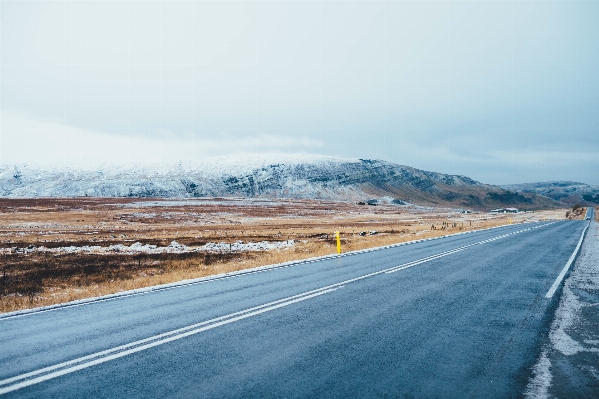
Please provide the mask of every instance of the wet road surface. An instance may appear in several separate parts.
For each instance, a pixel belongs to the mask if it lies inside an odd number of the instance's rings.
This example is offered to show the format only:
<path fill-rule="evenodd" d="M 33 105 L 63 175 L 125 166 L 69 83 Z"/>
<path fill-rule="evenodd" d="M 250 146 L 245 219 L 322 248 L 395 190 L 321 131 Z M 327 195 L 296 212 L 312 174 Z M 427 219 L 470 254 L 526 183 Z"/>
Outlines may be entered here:
<path fill-rule="evenodd" d="M 201 280 L 192 284 L 43 311 L 0 317 L 0 393 L 7 397 L 107 397 L 267 398 L 272 397 L 469 397 L 502 398 L 522 395 L 552 320 L 562 288 L 548 299 L 547 294 L 572 254 L 587 223 L 579 220 L 514 225 L 320 260 Z"/>

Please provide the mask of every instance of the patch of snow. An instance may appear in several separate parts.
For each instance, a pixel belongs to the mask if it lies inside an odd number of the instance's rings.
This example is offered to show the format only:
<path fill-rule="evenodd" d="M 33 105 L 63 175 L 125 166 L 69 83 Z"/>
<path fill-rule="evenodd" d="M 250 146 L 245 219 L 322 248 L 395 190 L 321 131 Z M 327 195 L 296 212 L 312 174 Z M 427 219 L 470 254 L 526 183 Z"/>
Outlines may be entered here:
<path fill-rule="evenodd" d="M 140 251 L 144 251 L 156 249 L 157 247 L 156 245 L 146 244 L 144 245 L 138 242 L 134 243 L 129 248 L 133 250 Z"/>
<path fill-rule="evenodd" d="M 574 294 L 568 285 L 564 286 L 562 296 L 558 310 L 556 312 L 556 317 L 552 325 L 550 335 L 550 340 L 553 347 L 568 357 L 584 350 L 583 345 L 571 338 L 566 331 L 576 324 L 579 314 L 582 309 L 582 304 Z"/>
<path fill-rule="evenodd" d="M 43 246 L 37 247 L 32 246 L 25 248 L 8 248 L 0 249 L 0 253 L 12 253 L 14 249 L 18 253 L 51 253 L 62 254 L 85 253 L 101 254 L 116 253 L 134 254 L 139 253 L 155 254 L 170 253 L 211 252 L 246 251 L 265 251 L 277 249 L 287 249 L 296 245 L 294 240 L 279 242 L 267 242 L 269 241 L 243 243 L 241 240 L 231 244 L 225 243 L 208 243 L 200 247 L 191 247 L 180 244 L 176 241 L 172 241 L 168 246 L 164 247 L 136 242 L 129 246 L 121 244 L 117 244 L 106 247 L 98 246 L 74 246 L 51 248 L 47 248 Z"/>
<path fill-rule="evenodd" d="M 267 242 L 269 241 L 243 243 L 243 241 L 238 241 L 234 243 L 230 244 L 224 243 L 208 243 L 203 246 L 201 250 L 208 251 L 265 251 L 275 249 L 286 249 L 295 245 L 295 240 L 287 240 L 289 241 L 275 242 Z"/>
<path fill-rule="evenodd" d="M 551 358 L 550 354 L 554 351 L 558 351 L 562 354 L 569 357 L 581 352 L 592 353 L 599 353 L 599 348 L 595 347 L 599 340 L 582 340 L 578 341 L 571 337 L 573 332 L 579 335 L 582 330 L 581 323 L 582 312 L 585 307 L 598 306 L 597 302 L 589 302 L 583 297 L 577 295 L 574 291 L 585 290 L 596 292 L 599 288 L 599 271 L 597 267 L 599 263 L 599 241 L 593 232 L 599 232 L 599 224 L 592 222 L 589 230 L 585 239 L 579 256 L 570 275 L 565 281 L 560 301 L 550 328 L 549 337 L 549 345 L 545 348 L 538 362 L 533 369 L 534 375 L 527 387 L 527 397 L 534 398 L 547 398 L 552 378 L 551 373 Z M 596 335 L 596 331 L 588 333 Z"/>
<path fill-rule="evenodd" d="M 86 246 L 78 247 L 74 246 L 70 246 L 68 247 L 60 247 L 56 248 L 48 249 L 47 248 L 47 252 L 58 252 L 71 253 L 93 252 L 101 250 L 102 247 L 98 246 Z M 44 251 L 45 247 L 40 247 L 36 252 L 46 252 L 46 251 Z"/>
<path fill-rule="evenodd" d="M 169 248 L 175 251 L 185 251 L 188 247 L 178 243 L 178 242 L 173 240 L 167 248 Z"/>
<path fill-rule="evenodd" d="M 129 215 L 133 217 L 144 218 L 153 218 L 157 216 L 157 214 L 155 213 L 137 212 L 133 213 L 132 213 Z"/>
<path fill-rule="evenodd" d="M 527 386 L 523 396 L 528 399 L 543 399 L 548 398 L 548 391 L 552 380 L 551 367 L 551 363 L 545 350 L 541 354 L 540 358 L 533 368 L 533 377 Z"/>

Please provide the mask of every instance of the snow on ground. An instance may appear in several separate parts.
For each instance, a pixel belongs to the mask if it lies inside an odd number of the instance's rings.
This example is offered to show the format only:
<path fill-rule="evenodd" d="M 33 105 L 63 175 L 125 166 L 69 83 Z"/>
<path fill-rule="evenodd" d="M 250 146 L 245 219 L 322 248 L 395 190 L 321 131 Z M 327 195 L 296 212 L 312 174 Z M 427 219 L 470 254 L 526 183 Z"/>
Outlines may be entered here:
<path fill-rule="evenodd" d="M 360 159 L 346 158 L 340 158 L 317 155 L 303 154 L 263 154 L 261 155 L 242 155 L 234 157 L 224 156 L 206 158 L 201 160 L 184 162 L 179 164 L 181 169 L 187 171 L 200 169 L 210 171 L 210 173 L 220 176 L 226 173 L 233 174 L 245 174 L 257 169 L 265 168 L 270 165 L 284 163 L 288 165 L 312 164 L 325 166 L 326 165 L 340 164 L 348 162 L 358 162 Z"/>
<path fill-rule="evenodd" d="M 228 205 L 243 206 L 282 206 L 289 205 L 289 201 L 272 200 L 260 198 L 251 199 L 243 198 L 228 197 L 225 199 L 216 199 L 208 200 L 204 198 L 194 199 L 176 199 L 168 200 L 146 201 L 139 201 L 121 204 L 113 204 L 111 206 L 127 208 L 141 208 L 164 207 L 198 206 L 214 205 L 221 206 L 224 204 Z"/>
<path fill-rule="evenodd" d="M 253 197 L 265 196 L 303 198 L 323 198 L 343 200 L 363 198 L 365 194 L 357 185 L 340 184 L 337 180 L 338 175 L 352 175 L 359 180 L 363 178 L 362 174 L 367 173 L 359 159 L 346 159 L 312 155 L 276 154 L 205 158 L 187 162 L 123 166 L 108 164 L 92 168 L 69 168 L 57 167 L 42 169 L 25 165 L 0 166 L 0 197 L 78 197 L 82 196 L 101 197 L 152 197 L 175 198 L 248 196 Z M 311 182 L 309 177 L 316 174 L 326 181 Z M 383 163 L 388 168 L 391 164 Z"/>
<path fill-rule="evenodd" d="M 363 201 L 386 192 L 390 193 L 380 199 L 381 203 L 404 204 L 390 197 L 400 194 L 393 190 L 381 189 L 387 184 L 399 188 L 408 187 L 417 188 L 449 184 L 458 187 L 472 186 L 476 192 L 481 189 L 496 191 L 497 187 L 484 185 L 463 176 L 447 175 L 424 171 L 384 161 L 338 158 L 315 155 L 289 154 L 266 154 L 207 158 L 184 162 L 129 165 L 110 164 L 81 167 L 62 167 L 42 168 L 23 165 L 0 165 L 0 197 L 23 198 L 52 197 L 84 197 L 190 198 L 227 197 L 245 197 L 322 199 L 344 201 Z M 431 196 L 434 190 L 426 189 Z"/>
<path fill-rule="evenodd" d="M 218 156 L 180 162 L 149 163 L 143 164 L 129 164 L 125 165 L 113 163 L 89 164 L 79 164 L 74 167 L 56 166 L 49 168 L 41 168 L 24 164 L 18 165 L 0 165 L 0 176 L 6 175 L 17 180 L 21 180 L 29 175 L 36 175 L 38 181 L 53 176 L 68 176 L 71 180 L 87 179 L 92 174 L 104 179 L 121 178 L 154 178 L 162 176 L 175 176 L 192 172 L 201 174 L 206 177 L 218 177 L 224 175 L 243 175 L 270 166 L 283 164 L 290 167 L 308 164 L 323 167 L 359 162 L 359 159 L 349 158 L 341 158 L 317 155 L 303 154 L 263 154 L 259 155 Z"/>
<path fill-rule="evenodd" d="M 165 247 L 161 247 L 149 244 L 134 243 L 129 246 L 121 244 L 112 245 L 107 247 L 97 246 L 74 246 L 51 248 L 47 248 L 43 246 L 37 247 L 32 246 L 16 249 L 16 253 L 54 253 L 58 254 L 79 253 L 102 254 L 118 253 L 127 254 L 137 254 L 144 253 L 151 254 L 174 253 L 207 252 L 222 252 L 233 251 L 237 252 L 252 251 L 264 251 L 276 249 L 287 249 L 293 247 L 295 243 L 294 239 L 280 242 L 270 242 L 266 241 L 258 242 L 248 242 L 238 241 L 234 243 L 208 243 L 203 246 L 197 247 L 191 247 L 180 244 L 176 241 L 172 241 L 170 245 Z M 0 249 L 0 253 L 9 252 L 14 250 L 10 248 Z"/>
<path fill-rule="evenodd" d="M 208 243 L 202 247 L 204 251 L 216 251 L 220 252 L 229 251 L 263 251 L 275 249 L 286 249 L 291 247 L 296 244 L 294 240 L 287 240 L 289 241 L 277 242 L 267 242 L 269 241 L 243 243 L 242 241 L 238 241 L 234 243 L 230 244 L 224 243 Z"/>
<path fill-rule="evenodd" d="M 592 222 L 573 270 L 564 285 L 558 308 L 550 328 L 549 343 L 543 348 L 540 358 L 533 369 L 533 376 L 524 395 L 528 398 L 578 397 L 599 397 L 599 231 L 599 223 Z"/>

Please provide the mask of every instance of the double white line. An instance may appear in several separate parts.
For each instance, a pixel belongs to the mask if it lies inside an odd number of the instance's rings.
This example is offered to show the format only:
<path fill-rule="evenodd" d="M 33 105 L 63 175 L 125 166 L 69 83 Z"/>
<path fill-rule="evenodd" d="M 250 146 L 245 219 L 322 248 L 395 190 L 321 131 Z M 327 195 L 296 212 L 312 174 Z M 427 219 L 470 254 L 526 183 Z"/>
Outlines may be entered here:
<path fill-rule="evenodd" d="M 473 246 L 485 244 L 494 241 L 507 237 L 511 235 L 517 234 L 534 229 L 545 226 L 555 223 L 556 222 L 551 222 L 551 223 L 516 231 L 481 241 L 467 245 L 444 252 L 421 259 L 387 269 L 383 272 L 388 273 L 392 273 L 412 267 L 421 264 L 437 259 L 462 251 L 468 248 Z"/>
<path fill-rule="evenodd" d="M 421 264 L 437 259 L 456 253 L 462 251 L 467 248 L 475 245 L 479 245 L 483 242 L 472 244 L 461 247 L 431 256 L 394 267 L 385 271 L 385 273 L 392 273 L 412 267 Z"/>
<path fill-rule="evenodd" d="M 230 314 L 154 336 L 82 357 L 3 380 L 0 380 L 0 395 L 10 392 L 67 374 L 151 348 L 157 346 L 203 332 L 221 326 L 264 313 L 328 293 L 342 287 L 340 285 L 333 288 L 323 288 L 307 292 Z"/>
<path fill-rule="evenodd" d="M 126 344 L 85 356 L 6 379 L 0 381 L 0 395 L 33 385 L 99 364 L 103 363 L 157 346 L 193 335 L 218 327 L 251 317 L 335 291 L 347 284 L 385 273 L 392 273 L 450 255 L 464 250 L 470 247 L 498 240 L 509 236 L 552 224 L 548 223 L 543 225 L 516 231 L 498 236 L 407 263 L 364 275 L 320 288 L 240 311 L 150 337 L 145 339 Z"/>

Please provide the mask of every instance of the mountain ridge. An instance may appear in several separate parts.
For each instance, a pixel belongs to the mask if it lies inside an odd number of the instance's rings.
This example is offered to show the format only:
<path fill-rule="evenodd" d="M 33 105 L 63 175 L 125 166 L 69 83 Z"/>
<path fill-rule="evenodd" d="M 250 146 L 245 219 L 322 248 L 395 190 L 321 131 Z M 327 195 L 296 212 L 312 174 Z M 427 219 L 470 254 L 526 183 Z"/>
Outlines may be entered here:
<path fill-rule="evenodd" d="M 539 182 L 504 185 L 499 187 L 521 193 L 541 195 L 555 200 L 571 206 L 577 204 L 590 206 L 599 204 L 599 186 L 590 185 L 585 183 L 568 181 L 550 181 L 546 182 Z"/>
<path fill-rule="evenodd" d="M 227 197 L 321 199 L 349 201 L 360 201 L 372 199 L 412 203 L 420 205 L 464 207 L 479 209 L 506 206 L 516 206 L 526 210 L 558 206 L 557 202 L 533 193 L 519 193 L 476 181 L 466 176 L 426 171 L 381 160 L 363 159 L 351 159 L 306 155 L 271 155 L 259 156 L 218 157 L 195 161 L 147 166 L 80 168 L 64 168 L 44 169 L 25 165 L 0 167 L 0 197 L 73 197 L 84 196 L 107 197 L 159 197 L 166 198 Z"/>

